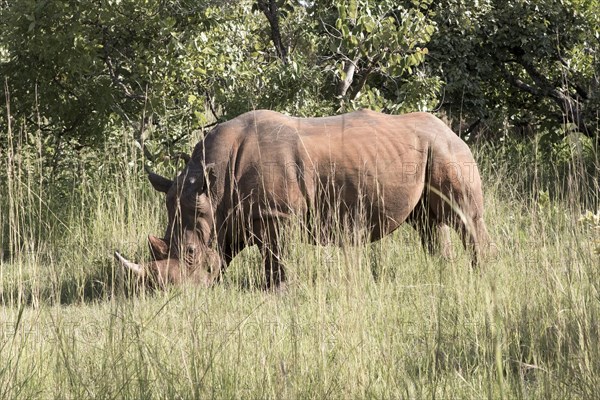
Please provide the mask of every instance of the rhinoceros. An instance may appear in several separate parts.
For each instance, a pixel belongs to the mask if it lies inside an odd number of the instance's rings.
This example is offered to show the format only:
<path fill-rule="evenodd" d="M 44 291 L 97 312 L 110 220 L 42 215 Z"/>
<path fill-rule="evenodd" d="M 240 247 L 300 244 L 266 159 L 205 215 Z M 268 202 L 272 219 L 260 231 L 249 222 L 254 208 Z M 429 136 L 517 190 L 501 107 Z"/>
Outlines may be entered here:
<path fill-rule="evenodd" d="M 469 147 L 437 117 L 423 112 L 392 116 L 365 109 L 337 116 L 314 118 L 297 118 L 266 110 L 255 110 L 214 127 L 196 146 L 186 166 L 174 181 L 149 171 L 148 178 L 155 189 L 166 194 L 168 221 L 164 238 L 148 236 L 154 260 L 147 264 L 136 264 L 121 258 L 123 265 L 138 275 L 159 277 L 163 284 L 190 281 L 208 286 L 215 282 L 238 253 L 248 245 L 257 245 L 262 253 L 267 288 L 279 288 L 285 283 L 285 270 L 280 256 L 286 243 L 283 227 L 293 222 L 301 223 L 314 243 L 358 243 L 375 241 L 393 232 L 404 222 L 410 223 L 419 233 L 424 247 L 431 252 L 437 249 L 447 254 L 449 250 L 449 226 L 457 230 L 476 265 L 490 239 L 484 221 L 484 202 L 479 171 Z"/>

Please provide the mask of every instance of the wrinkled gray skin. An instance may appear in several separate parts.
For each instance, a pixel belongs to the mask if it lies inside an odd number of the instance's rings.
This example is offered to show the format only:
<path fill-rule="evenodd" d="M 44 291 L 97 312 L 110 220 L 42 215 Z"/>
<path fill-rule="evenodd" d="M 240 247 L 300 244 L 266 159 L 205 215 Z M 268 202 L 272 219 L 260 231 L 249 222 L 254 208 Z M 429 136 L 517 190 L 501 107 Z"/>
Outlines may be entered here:
<path fill-rule="evenodd" d="M 260 110 L 249 112 L 216 127 L 196 146 L 188 164 L 174 182 L 149 172 L 149 179 L 156 190 L 166 193 L 168 223 L 163 240 L 150 235 L 149 242 L 155 262 L 138 267 L 145 271 L 171 265 L 186 271 L 168 282 L 179 283 L 186 280 L 207 285 L 214 282 L 238 253 L 247 246 L 257 244 L 263 256 L 267 287 L 278 288 L 285 280 L 285 272 L 279 256 L 286 242 L 280 238 L 281 228 L 291 221 L 301 222 L 315 243 L 340 242 L 341 235 L 356 243 L 374 241 L 392 232 L 405 222 L 409 222 L 419 233 L 426 249 L 449 255 L 449 226 L 458 231 L 465 246 L 471 250 L 475 266 L 489 240 L 483 217 L 483 196 L 479 172 L 468 146 L 441 121 L 431 114 L 419 113 L 393 116 L 362 110 L 339 116 L 320 118 L 293 118 L 271 111 Z"/>

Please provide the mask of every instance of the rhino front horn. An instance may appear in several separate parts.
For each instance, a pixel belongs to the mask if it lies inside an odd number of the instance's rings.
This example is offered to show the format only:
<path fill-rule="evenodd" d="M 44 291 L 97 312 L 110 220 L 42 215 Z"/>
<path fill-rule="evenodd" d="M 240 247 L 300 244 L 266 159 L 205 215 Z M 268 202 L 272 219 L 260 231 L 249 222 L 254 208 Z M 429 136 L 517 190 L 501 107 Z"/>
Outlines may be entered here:
<path fill-rule="evenodd" d="M 117 259 L 126 270 L 130 270 L 131 271 L 136 275 L 142 278 L 145 274 L 144 268 L 140 265 L 129 261 L 122 256 L 117 252 L 114 253 L 116 259 Z"/>

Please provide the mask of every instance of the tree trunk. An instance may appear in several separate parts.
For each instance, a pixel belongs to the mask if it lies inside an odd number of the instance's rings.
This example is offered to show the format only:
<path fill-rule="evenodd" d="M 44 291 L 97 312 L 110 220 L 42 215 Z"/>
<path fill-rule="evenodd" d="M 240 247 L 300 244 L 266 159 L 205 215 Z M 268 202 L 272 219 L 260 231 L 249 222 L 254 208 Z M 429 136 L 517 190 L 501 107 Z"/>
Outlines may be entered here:
<path fill-rule="evenodd" d="M 348 60 L 343 70 L 345 76 L 338 84 L 338 88 L 337 93 L 339 97 L 344 97 L 352 84 L 356 68 L 356 62 L 359 60 L 352 61 Z"/>
<path fill-rule="evenodd" d="M 266 17 L 270 25 L 271 36 L 277 55 L 282 61 L 283 63 L 287 63 L 287 56 L 288 52 L 287 48 L 283 43 L 281 36 L 279 22 L 279 9 L 276 0 L 257 0 L 257 4 L 259 9 Z"/>

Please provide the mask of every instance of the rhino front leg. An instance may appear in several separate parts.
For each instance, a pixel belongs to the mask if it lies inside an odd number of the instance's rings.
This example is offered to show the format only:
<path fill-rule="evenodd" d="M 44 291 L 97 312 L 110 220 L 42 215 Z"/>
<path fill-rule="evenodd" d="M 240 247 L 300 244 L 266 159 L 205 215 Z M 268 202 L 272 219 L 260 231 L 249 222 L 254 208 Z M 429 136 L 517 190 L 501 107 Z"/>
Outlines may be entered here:
<path fill-rule="evenodd" d="M 265 273 L 266 285 L 267 290 L 279 291 L 285 289 L 285 283 L 286 279 L 285 268 L 281 260 L 280 253 L 280 246 L 276 243 L 270 243 L 260 247 L 263 258 L 264 269 Z"/>
<path fill-rule="evenodd" d="M 276 291 L 283 289 L 285 285 L 285 268 L 281 259 L 282 249 L 281 240 L 278 240 L 276 230 L 270 230 L 270 234 L 264 235 L 258 244 L 262 255 L 264 270 L 265 268 L 265 289 Z"/>
<path fill-rule="evenodd" d="M 256 243 L 259 247 L 262 256 L 264 268 L 266 289 L 276 291 L 284 289 L 286 279 L 285 268 L 281 259 L 283 242 L 281 235 L 282 231 L 281 221 L 272 219 L 260 222 L 260 232 L 257 236 L 258 241 Z"/>

